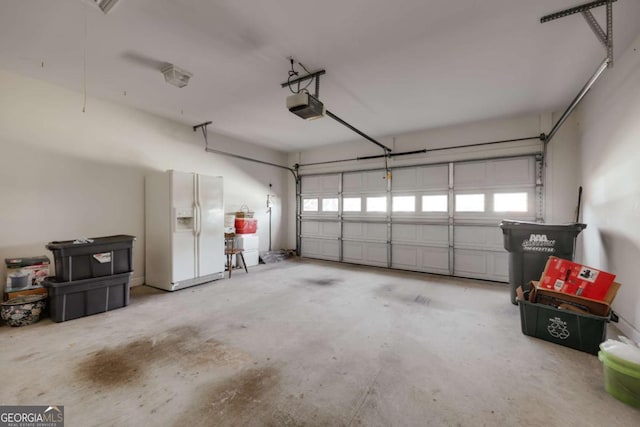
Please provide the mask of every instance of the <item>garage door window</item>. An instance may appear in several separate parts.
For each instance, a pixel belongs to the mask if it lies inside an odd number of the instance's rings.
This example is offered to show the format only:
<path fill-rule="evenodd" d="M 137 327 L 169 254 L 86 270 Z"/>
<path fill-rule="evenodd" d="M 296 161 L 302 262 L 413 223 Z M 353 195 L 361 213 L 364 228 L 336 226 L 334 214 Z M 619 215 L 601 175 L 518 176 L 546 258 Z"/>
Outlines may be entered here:
<path fill-rule="evenodd" d="M 316 198 L 307 198 L 303 199 L 303 211 L 308 212 L 317 212 L 318 210 L 318 199 Z"/>
<path fill-rule="evenodd" d="M 527 192 L 520 192 L 518 193 L 494 193 L 494 212 L 528 212 Z"/>
<path fill-rule="evenodd" d="M 336 198 L 326 198 L 322 199 L 322 211 L 325 212 L 337 212 L 338 210 L 338 199 Z"/>
<path fill-rule="evenodd" d="M 393 212 L 415 212 L 415 196 L 394 196 L 392 202 L 392 208 Z"/>
<path fill-rule="evenodd" d="M 448 195 L 422 195 L 422 212 L 448 212 Z"/>
<path fill-rule="evenodd" d="M 361 198 L 359 197 L 351 197 L 347 198 L 343 198 L 343 211 L 346 212 L 361 212 Z"/>
<path fill-rule="evenodd" d="M 381 197 L 366 197 L 366 212 L 386 212 L 387 208 L 386 209 L 386 204 L 387 198 L 383 196 Z"/>
<path fill-rule="evenodd" d="M 457 194 L 455 200 L 455 208 L 456 212 L 485 212 L 485 201 L 484 194 Z"/>

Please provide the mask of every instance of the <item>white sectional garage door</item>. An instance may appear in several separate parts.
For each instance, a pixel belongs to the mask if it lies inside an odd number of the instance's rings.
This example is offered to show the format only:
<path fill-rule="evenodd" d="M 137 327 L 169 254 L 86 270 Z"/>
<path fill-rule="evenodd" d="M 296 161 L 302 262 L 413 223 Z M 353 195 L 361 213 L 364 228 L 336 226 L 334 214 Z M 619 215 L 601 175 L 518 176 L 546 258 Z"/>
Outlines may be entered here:
<path fill-rule="evenodd" d="M 541 162 L 533 156 L 395 168 L 390 171 L 392 179 L 388 180 L 385 170 L 348 172 L 302 177 L 301 194 L 301 254 L 306 257 L 393 268 L 499 281 L 508 281 L 507 253 L 503 250 L 502 233 L 498 225 L 501 219 L 536 220 L 536 212 L 541 211 L 541 192 L 536 184 Z"/>

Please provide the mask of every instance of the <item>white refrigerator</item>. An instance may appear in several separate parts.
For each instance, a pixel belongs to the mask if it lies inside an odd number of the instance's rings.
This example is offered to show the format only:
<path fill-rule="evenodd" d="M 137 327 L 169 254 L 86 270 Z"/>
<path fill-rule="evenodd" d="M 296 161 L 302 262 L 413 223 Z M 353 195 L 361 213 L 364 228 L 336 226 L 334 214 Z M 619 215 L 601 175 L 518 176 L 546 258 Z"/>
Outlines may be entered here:
<path fill-rule="evenodd" d="M 147 285 L 170 291 L 176 290 L 212 281 L 223 277 L 225 269 L 223 187 L 222 177 L 214 177 L 198 174 L 170 170 L 165 172 L 148 173 L 145 180 L 145 281 Z"/>

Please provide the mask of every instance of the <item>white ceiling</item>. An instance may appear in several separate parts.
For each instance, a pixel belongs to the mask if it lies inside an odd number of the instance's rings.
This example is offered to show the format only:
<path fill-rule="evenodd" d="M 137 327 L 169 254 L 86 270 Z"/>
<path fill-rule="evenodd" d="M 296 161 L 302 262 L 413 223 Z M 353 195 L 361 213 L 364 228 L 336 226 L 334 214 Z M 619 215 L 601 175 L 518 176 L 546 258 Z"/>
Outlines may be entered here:
<path fill-rule="evenodd" d="M 213 131 L 286 151 L 356 139 L 356 135 L 329 118 L 308 122 L 289 113 L 284 106 L 288 90 L 280 88 L 289 70 L 288 56 L 293 56 L 311 70 L 326 68 L 327 74 L 321 78 L 320 98 L 330 110 L 373 137 L 377 137 L 478 120 L 561 109 L 566 106 L 604 58 L 605 52 L 580 14 L 540 25 L 540 16 L 585 2 L 581 0 L 485 0 L 481 1 L 421 0 L 121 0 L 108 16 L 103 14 L 88 0 L 20 0 L 0 3 L 0 68 L 83 91 L 84 23 L 86 15 L 86 69 L 88 93 L 129 105 L 192 125 L 211 119 Z M 620 0 L 614 3 L 615 53 L 619 55 L 640 31 L 640 0 Z M 166 84 L 159 68 L 168 61 L 195 74 L 188 87 L 181 89 Z M 593 11 L 604 27 L 603 7 Z"/>

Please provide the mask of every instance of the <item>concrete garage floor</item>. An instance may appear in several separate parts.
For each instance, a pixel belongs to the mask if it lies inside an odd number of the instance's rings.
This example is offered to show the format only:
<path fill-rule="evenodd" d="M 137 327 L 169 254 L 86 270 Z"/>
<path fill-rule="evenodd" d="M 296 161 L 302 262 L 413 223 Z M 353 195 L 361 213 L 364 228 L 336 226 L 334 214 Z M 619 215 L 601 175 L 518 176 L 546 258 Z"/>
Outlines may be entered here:
<path fill-rule="evenodd" d="M 640 412 L 613 399 L 604 391 L 602 368 L 597 357 L 521 335 L 518 309 L 510 303 L 506 285 L 313 261 L 289 261 L 236 272 L 231 278 L 169 294 L 143 286 L 134 289 L 129 307 L 55 325 L 48 319 L 24 328 L 1 327 L 2 404 L 65 405 L 66 426 L 325 426 L 509 426 L 640 425 Z"/>

